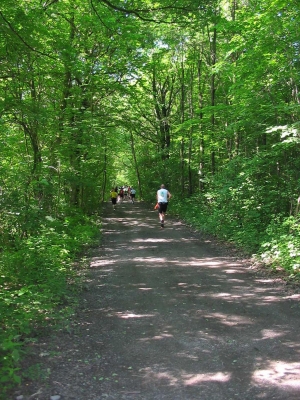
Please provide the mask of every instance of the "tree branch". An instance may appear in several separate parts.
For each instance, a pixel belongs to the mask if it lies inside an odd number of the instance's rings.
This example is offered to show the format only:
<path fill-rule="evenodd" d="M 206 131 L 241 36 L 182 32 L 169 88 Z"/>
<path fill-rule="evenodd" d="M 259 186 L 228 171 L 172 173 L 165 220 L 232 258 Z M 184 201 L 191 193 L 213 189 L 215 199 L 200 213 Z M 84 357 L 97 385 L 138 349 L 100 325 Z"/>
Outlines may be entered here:
<path fill-rule="evenodd" d="M 144 21 L 158 23 L 172 23 L 172 21 L 157 20 L 152 18 L 147 18 L 141 15 L 142 14 L 146 14 L 163 11 L 170 10 L 179 11 L 183 11 L 196 12 L 198 9 L 200 5 L 201 1 L 198 1 L 199 4 L 194 7 L 189 8 L 189 6 L 181 7 L 182 6 L 177 6 L 175 5 L 177 1 L 178 0 L 176 0 L 171 4 L 167 6 L 161 7 L 157 7 L 142 9 L 131 9 L 117 6 L 113 4 L 108 0 L 99 0 L 100 2 L 105 4 L 108 7 L 116 11 L 122 12 L 122 13 L 126 14 L 130 14 L 134 15 L 140 19 Z"/>
<path fill-rule="evenodd" d="M 93 0 L 91 0 L 91 4 L 92 8 L 95 13 L 97 17 L 105 28 L 109 31 L 113 33 L 114 33 L 112 29 L 106 25 L 100 16 L 94 5 Z"/>
<path fill-rule="evenodd" d="M 1 11 L 0 10 L 0 15 L 5 22 L 9 27 L 10 29 L 18 38 L 24 45 L 32 51 L 39 54 L 43 56 L 45 56 L 54 60 L 56 60 L 56 58 L 46 53 L 40 51 L 34 48 L 25 41 L 14 28 L 11 23 L 7 20 Z"/>

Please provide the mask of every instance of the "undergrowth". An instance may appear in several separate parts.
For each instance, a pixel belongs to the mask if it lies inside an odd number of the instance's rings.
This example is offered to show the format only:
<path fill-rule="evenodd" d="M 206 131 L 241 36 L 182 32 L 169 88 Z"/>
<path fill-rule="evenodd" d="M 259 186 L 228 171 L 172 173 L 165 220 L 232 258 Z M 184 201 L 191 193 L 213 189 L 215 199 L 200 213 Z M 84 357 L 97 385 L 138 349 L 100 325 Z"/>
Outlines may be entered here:
<path fill-rule="evenodd" d="M 13 245 L 3 249 L 0 260 L 0 357 L 2 361 L 0 368 L 0 385 L 5 397 L 5 390 L 21 382 L 22 377 L 18 366 L 24 351 L 24 345 L 36 335 L 37 328 L 53 326 L 67 320 L 73 311 L 75 298 L 74 293 L 79 287 L 80 274 L 78 269 L 81 263 L 76 261 L 84 247 L 91 245 L 99 234 L 99 226 L 96 217 L 91 218 L 79 214 L 61 219 L 54 219 L 47 216 L 33 234 L 19 240 L 14 240 Z"/>
<path fill-rule="evenodd" d="M 228 201 L 225 205 L 222 199 L 215 198 L 213 199 L 198 195 L 184 200 L 172 200 L 170 211 L 186 221 L 189 224 L 195 228 L 205 233 L 213 235 L 232 244 L 267 267 L 276 270 L 280 269 L 288 280 L 300 281 L 300 223 L 299 218 L 292 216 L 278 215 L 274 215 L 268 221 L 264 221 L 262 217 L 263 210 L 255 209 L 255 204 L 248 208 L 243 208 L 241 204 L 236 205 L 236 201 Z M 230 205 L 234 202 L 234 206 Z"/>

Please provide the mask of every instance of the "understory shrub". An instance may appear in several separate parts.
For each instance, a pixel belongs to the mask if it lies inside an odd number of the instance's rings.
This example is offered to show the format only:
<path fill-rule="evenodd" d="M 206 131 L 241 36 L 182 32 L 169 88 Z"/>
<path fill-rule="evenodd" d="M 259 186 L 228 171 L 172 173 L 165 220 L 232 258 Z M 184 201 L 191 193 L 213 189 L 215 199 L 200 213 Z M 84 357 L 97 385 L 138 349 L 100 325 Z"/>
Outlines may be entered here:
<path fill-rule="evenodd" d="M 96 220 L 82 215 L 76 215 L 59 220 L 47 216 L 34 235 L 15 242 L 15 246 L 3 249 L 0 260 L 0 313 L 1 317 L 0 332 L 0 358 L 4 361 L 0 367 L 0 386 L 8 388 L 12 383 L 20 382 L 21 378 L 18 372 L 18 363 L 22 355 L 24 341 L 29 340 L 36 326 L 50 326 L 65 318 L 73 311 L 70 305 L 71 291 L 75 289 L 78 275 L 74 261 L 83 247 L 91 244 L 99 232 Z"/>
<path fill-rule="evenodd" d="M 204 191 L 184 200 L 180 197 L 172 199 L 172 205 L 169 211 L 175 213 L 196 228 L 229 242 L 233 243 L 239 248 L 250 255 L 257 254 L 263 262 L 275 267 L 280 267 L 286 270 L 288 274 L 295 275 L 299 274 L 300 257 L 299 220 L 295 217 L 289 215 L 295 206 L 292 200 L 298 197 L 296 185 L 293 189 L 288 178 L 288 173 L 282 164 L 280 175 L 276 169 L 278 154 L 261 153 L 249 159 L 236 157 L 219 173 L 207 179 Z"/>
<path fill-rule="evenodd" d="M 274 219 L 267 229 L 267 240 L 261 244 L 258 258 L 264 263 L 275 269 L 282 268 L 288 272 L 291 278 L 296 277 L 300 277 L 300 220 L 292 216 L 291 215 L 290 217 L 281 219 L 279 218 Z"/>

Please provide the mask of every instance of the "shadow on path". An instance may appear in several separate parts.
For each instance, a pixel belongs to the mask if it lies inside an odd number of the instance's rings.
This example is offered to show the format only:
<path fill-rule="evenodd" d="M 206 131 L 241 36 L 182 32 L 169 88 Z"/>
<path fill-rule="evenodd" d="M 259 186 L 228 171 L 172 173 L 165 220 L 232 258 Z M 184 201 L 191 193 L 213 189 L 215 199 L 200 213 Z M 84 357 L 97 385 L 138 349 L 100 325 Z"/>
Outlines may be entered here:
<path fill-rule="evenodd" d="M 49 394 L 58 393 L 62 399 L 94 400 L 98 399 L 181 400 L 252 400 L 257 399 L 300 400 L 300 388 L 299 295 L 287 295 L 270 280 L 257 276 L 243 263 L 195 235 L 185 225 L 167 216 L 166 229 L 160 229 L 157 214 L 141 203 L 131 204 L 125 201 L 114 212 L 109 203 L 104 206 L 102 247 L 94 251 L 90 266 L 91 270 L 87 284 L 89 289 L 82 296 L 81 306 L 71 334 L 62 332 L 45 345 L 52 348 L 52 356 L 47 359 L 51 372 L 42 387 L 39 399 L 49 399 Z"/>

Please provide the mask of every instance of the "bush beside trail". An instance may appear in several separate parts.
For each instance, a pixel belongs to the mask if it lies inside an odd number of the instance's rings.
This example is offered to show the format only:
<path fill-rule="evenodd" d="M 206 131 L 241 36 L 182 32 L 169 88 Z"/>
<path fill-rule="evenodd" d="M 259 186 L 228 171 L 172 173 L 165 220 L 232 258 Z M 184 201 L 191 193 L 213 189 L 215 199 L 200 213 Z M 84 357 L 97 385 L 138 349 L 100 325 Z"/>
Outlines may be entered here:
<path fill-rule="evenodd" d="M 0 379 L 1 387 L 7 389 L 13 385 L 20 382 L 22 378 L 18 366 L 24 352 L 24 344 L 35 340 L 40 328 L 52 326 L 60 326 L 67 323 L 68 317 L 72 315 L 76 300 L 73 292 L 78 290 L 80 283 L 80 270 L 84 263 L 84 258 L 80 258 L 80 254 L 84 248 L 91 245 L 99 235 L 99 223 L 96 218 L 90 218 L 79 214 L 61 220 L 47 217 L 34 232 L 21 240 L 15 240 L 13 246 L 5 248 L 2 252 L 0 262 L 0 313 L 1 317 L 0 336 L 0 352 L 2 363 L 0 370 Z"/>

